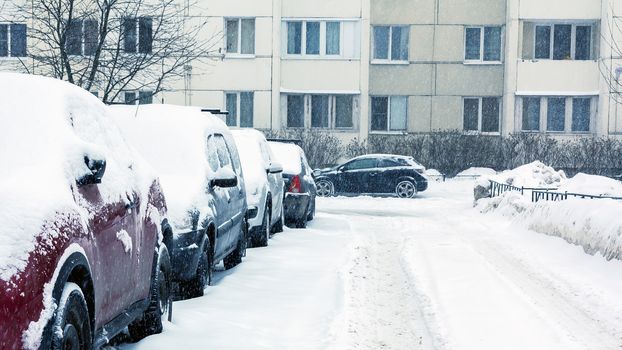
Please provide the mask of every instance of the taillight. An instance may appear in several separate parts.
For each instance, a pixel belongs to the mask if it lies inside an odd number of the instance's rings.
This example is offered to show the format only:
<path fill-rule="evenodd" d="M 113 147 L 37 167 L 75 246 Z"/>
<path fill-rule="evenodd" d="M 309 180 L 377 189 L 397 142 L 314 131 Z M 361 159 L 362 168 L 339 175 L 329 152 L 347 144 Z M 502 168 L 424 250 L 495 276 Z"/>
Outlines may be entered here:
<path fill-rule="evenodd" d="M 300 176 L 296 175 L 291 180 L 288 192 L 295 193 L 300 193 L 302 189 L 301 186 Z"/>

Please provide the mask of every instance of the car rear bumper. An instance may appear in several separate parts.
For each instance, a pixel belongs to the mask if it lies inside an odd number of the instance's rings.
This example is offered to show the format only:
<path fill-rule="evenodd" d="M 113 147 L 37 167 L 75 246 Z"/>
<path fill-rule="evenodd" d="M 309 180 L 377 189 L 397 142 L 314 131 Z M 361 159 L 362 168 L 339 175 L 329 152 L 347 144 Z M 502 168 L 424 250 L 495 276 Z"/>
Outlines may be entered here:
<path fill-rule="evenodd" d="M 289 193 L 289 192 L 285 194 L 284 202 L 283 200 L 284 216 L 286 221 L 295 221 L 300 220 L 306 217 L 311 197 L 308 193 Z"/>

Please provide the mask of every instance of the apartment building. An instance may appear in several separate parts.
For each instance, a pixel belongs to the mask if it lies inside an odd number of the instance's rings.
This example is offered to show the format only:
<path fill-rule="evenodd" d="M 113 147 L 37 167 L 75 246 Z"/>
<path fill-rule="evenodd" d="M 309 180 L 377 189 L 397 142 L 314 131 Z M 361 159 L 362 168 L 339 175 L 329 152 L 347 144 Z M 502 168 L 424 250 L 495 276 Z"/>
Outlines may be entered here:
<path fill-rule="evenodd" d="M 121 98 L 129 103 L 159 102 L 224 109 L 230 113 L 224 118 L 230 126 L 278 130 L 312 129 L 329 131 L 346 140 L 353 138 L 365 139 L 371 134 L 425 133 L 440 130 L 461 130 L 467 133 L 502 135 L 514 133 L 544 133 L 561 136 L 594 135 L 618 135 L 622 133 L 622 114 L 619 79 L 622 72 L 621 2 L 606 0 L 323 0 L 311 2 L 292 0 L 202 0 L 187 9 L 187 21 L 205 21 L 204 39 L 216 43 L 207 58 L 186 67 L 185 75 L 152 101 L 138 90 L 129 90 Z M 0 15 L 0 70 L 19 70 L 28 51 L 26 38 L 27 22 L 16 22 Z M 136 21 L 136 49 L 140 50 L 144 24 Z M 80 35 L 89 34 L 86 22 Z"/>

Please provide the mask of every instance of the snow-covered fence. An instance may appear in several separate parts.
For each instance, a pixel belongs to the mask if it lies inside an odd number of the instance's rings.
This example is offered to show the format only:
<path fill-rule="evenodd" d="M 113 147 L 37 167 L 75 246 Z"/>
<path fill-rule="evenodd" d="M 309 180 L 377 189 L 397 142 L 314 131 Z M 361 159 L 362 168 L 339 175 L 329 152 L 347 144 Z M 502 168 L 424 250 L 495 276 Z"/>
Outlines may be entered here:
<path fill-rule="evenodd" d="M 532 191 L 532 196 L 531 200 L 535 203 L 541 200 L 550 201 L 560 201 L 567 200 L 570 196 L 570 198 L 593 199 L 605 199 L 622 200 L 622 197 L 605 196 L 585 194 L 564 192 L 537 191 Z"/>
<path fill-rule="evenodd" d="M 497 182 L 489 179 L 490 185 L 490 197 L 496 197 L 501 195 L 506 192 L 511 191 L 518 192 L 522 195 L 524 195 L 525 191 L 532 191 L 532 199 L 534 192 L 542 193 L 546 193 L 556 190 L 556 188 L 544 188 L 526 187 L 522 187 L 524 186 L 519 187 Z"/>

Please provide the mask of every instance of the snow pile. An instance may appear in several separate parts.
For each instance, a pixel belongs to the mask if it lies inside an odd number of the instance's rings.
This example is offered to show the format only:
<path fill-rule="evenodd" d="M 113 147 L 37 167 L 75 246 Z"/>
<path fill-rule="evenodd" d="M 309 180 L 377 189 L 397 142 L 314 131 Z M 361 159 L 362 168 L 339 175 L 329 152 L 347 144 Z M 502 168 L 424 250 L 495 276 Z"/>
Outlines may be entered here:
<path fill-rule="evenodd" d="M 80 213 L 86 221 L 88 213 L 75 203 L 88 204 L 77 191 L 72 192 L 78 178 L 90 173 L 85 163 L 85 155 L 91 159 L 106 159 L 107 165 L 103 181 L 97 188 L 105 202 L 128 201 L 127 194 L 133 191 L 146 195 L 154 179 L 153 175 L 124 142 L 118 130 L 108 119 L 108 109 L 94 96 L 81 88 L 58 80 L 30 75 L 0 73 L 0 129 L 2 133 L 0 140 L 0 218 L 1 225 L 0 233 L 0 280 L 8 281 L 12 276 L 24 270 L 30 253 L 35 249 L 37 235 L 44 242 L 60 234 L 50 222 L 57 220 L 62 213 Z"/>
<path fill-rule="evenodd" d="M 563 192 L 586 194 L 617 197 L 622 197 L 622 182 L 617 180 L 601 176 L 580 173 L 566 181 L 559 187 L 558 191 Z"/>
<path fill-rule="evenodd" d="M 249 205 L 258 205 L 261 198 L 261 194 L 267 192 L 268 184 L 267 170 L 270 165 L 270 155 L 266 153 L 271 151 L 265 143 L 267 142 L 264 135 L 259 131 L 252 129 L 247 129 L 243 130 L 231 130 L 241 158 L 243 171 L 245 176 L 245 180 L 247 192 L 247 200 Z"/>
<path fill-rule="evenodd" d="M 516 192 L 507 192 L 500 196 L 479 201 L 477 207 L 483 213 L 494 212 L 513 219 L 515 224 L 524 226 L 536 232 L 563 238 L 569 243 L 581 246 L 589 254 L 599 254 L 608 259 L 622 259 L 622 218 L 619 214 L 622 210 L 622 202 L 608 199 L 597 199 L 593 200 L 573 198 L 563 201 L 556 202 L 550 201 L 540 201 L 534 204 L 529 199 Z"/>
<path fill-rule="evenodd" d="M 283 168 L 283 173 L 290 175 L 297 175 L 301 174 L 302 170 L 302 163 L 301 158 L 304 152 L 300 147 L 294 144 L 289 143 L 277 142 L 269 142 L 269 145 L 276 159 L 282 164 Z"/>
<path fill-rule="evenodd" d="M 467 177 L 471 176 L 472 177 L 487 176 L 496 175 L 497 173 L 494 169 L 481 167 L 472 167 L 470 168 L 465 170 L 457 174 L 458 177 Z"/>
<path fill-rule="evenodd" d="M 531 163 L 520 166 L 512 170 L 505 171 L 495 176 L 490 176 L 490 179 L 498 182 L 503 183 L 517 187 L 546 188 L 558 188 L 566 179 L 566 174 L 562 171 L 556 171 L 554 168 L 550 167 L 539 161 L 536 161 Z"/>
<path fill-rule="evenodd" d="M 208 164 L 207 147 L 208 136 L 212 133 L 218 133 L 231 138 L 228 128 L 221 120 L 208 113 L 203 112 L 197 107 L 183 107 L 167 105 L 144 105 L 142 106 L 113 106 L 113 119 L 121 126 L 125 137 L 156 170 L 167 202 L 169 221 L 175 229 L 185 229 L 191 226 L 191 213 L 198 209 L 201 214 L 200 222 L 211 213 L 206 190 L 209 180 L 217 176 Z M 215 187 L 214 191 L 226 191 L 228 190 Z M 231 149 L 232 155 L 238 153 Z"/>
<path fill-rule="evenodd" d="M 436 169 L 426 169 L 425 172 L 425 176 L 430 179 L 434 179 L 436 181 L 442 181 L 444 176 L 441 172 Z"/>

